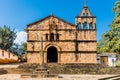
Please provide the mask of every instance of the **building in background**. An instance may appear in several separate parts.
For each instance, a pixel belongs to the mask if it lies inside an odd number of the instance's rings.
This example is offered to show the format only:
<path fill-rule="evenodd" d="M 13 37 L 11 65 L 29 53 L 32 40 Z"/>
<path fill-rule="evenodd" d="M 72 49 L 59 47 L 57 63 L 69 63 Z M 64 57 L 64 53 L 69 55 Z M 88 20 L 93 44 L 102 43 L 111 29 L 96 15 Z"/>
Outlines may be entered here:
<path fill-rule="evenodd" d="M 10 52 L 0 49 L 0 64 L 3 63 L 13 63 L 18 62 L 18 56 Z"/>
<path fill-rule="evenodd" d="M 115 53 L 101 53 L 103 54 L 98 54 L 97 61 L 98 64 L 106 65 L 111 66 L 116 66 L 116 63 L 117 57 Z"/>
<path fill-rule="evenodd" d="M 40 56 L 40 51 L 42 48 L 44 55 L 43 55 L 44 60 L 43 62 L 46 63 L 58 63 L 62 64 L 71 63 L 91 63 L 95 64 L 97 63 L 96 44 L 96 17 L 92 15 L 88 7 L 88 6 L 85 5 L 79 15 L 75 17 L 76 22 L 77 23 L 73 24 L 62 19 L 52 14 L 38 21 L 32 23 L 28 25 L 26 29 L 27 35 L 28 36 L 27 39 L 27 62 L 30 63 L 42 63 L 42 56 L 41 58 Z M 43 42 L 43 46 L 41 45 L 41 41 Z"/>

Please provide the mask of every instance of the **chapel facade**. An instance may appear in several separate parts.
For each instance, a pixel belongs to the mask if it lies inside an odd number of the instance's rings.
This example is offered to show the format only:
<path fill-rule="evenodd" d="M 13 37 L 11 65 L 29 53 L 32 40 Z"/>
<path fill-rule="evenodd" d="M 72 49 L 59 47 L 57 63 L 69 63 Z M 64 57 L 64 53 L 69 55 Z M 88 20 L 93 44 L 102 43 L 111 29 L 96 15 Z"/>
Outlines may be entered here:
<path fill-rule="evenodd" d="M 27 26 L 26 30 L 28 38 L 27 36 L 27 62 L 30 63 L 57 63 L 61 64 L 74 63 L 97 63 L 97 57 L 96 52 L 97 54 L 96 47 L 96 17 L 92 15 L 88 7 L 89 6 L 84 6 L 82 9 L 81 13 L 77 16 L 75 18 L 76 22 L 77 23 L 73 24 L 62 19 L 52 14 L 38 21 L 32 23 L 28 25 Z M 43 53 L 41 56 L 41 52 Z"/>

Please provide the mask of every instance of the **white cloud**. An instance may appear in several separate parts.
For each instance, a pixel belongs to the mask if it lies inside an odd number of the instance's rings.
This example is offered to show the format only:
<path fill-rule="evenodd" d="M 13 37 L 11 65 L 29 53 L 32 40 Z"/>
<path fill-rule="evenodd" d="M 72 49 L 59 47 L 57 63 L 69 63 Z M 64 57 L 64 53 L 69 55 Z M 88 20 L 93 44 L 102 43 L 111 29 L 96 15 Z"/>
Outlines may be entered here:
<path fill-rule="evenodd" d="M 23 31 L 19 31 L 21 32 L 17 32 L 17 36 L 14 42 L 15 43 L 19 44 L 19 46 L 22 42 L 23 43 L 27 41 L 27 33 Z"/>

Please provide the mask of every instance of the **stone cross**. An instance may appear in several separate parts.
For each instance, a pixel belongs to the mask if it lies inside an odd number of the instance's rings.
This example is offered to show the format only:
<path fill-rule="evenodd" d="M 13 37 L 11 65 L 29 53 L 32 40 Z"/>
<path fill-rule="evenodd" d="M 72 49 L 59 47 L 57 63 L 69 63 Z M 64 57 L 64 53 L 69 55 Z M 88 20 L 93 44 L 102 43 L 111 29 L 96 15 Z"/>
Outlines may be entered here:
<path fill-rule="evenodd" d="M 43 46 L 43 38 L 41 36 L 41 48 L 40 53 L 42 60 L 41 66 L 42 64 L 43 66 L 44 61 L 44 57 Z"/>
<path fill-rule="evenodd" d="M 36 30 L 37 41 L 41 43 L 40 56 L 42 61 L 41 65 L 43 65 L 44 61 L 44 57 L 43 48 L 43 40 L 42 36 L 40 41 L 39 38 L 39 34 Z"/>
<path fill-rule="evenodd" d="M 84 0 L 84 4 L 86 7 L 86 0 Z"/>

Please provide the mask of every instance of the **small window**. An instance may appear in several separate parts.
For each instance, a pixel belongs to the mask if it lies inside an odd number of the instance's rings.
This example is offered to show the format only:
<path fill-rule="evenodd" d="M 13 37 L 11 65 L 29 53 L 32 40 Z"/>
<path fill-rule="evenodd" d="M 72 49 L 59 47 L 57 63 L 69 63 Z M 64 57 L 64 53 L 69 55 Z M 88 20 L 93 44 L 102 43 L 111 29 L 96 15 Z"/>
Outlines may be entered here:
<path fill-rule="evenodd" d="M 93 26 L 91 22 L 89 25 L 89 29 L 92 30 L 93 28 Z"/>
<path fill-rule="evenodd" d="M 83 25 L 83 29 L 86 30 L 87 30 L 87 23 L 86 21 Z"/>
<path fill-rule="evenodd" d="M 58 42 L 59 38 L 59 34 L 56 34 L 56 39 Z"/>
<path fill-rule="evenodd" d="M 97 60 L 100 60 L 100 58 L 97 58 Z"/>
<path fill-rule="evenodd" d="M 81 29 L 81 23 L 78 24 L 78 29 Z"/>
<path fill-rule="evenodd" d="M 83 16 L 85 16 L 85 13 L 83 13 Z"/>
<path fill-rule="evenodd" d="M 8 53 L 8 58 L 10 58 L 10 53 Z"/>
<path fill-rule="evenodd" d="M 52 32 L 50 35 L 50 41 L 54 41 L 54 34 Z"/>
<path fill-rule="evenodd" d="M 48 34 L 46 32 L 46 41 L 48 41 Z"/>
<path fill-rule="evenodd" d="M 2 51 L 2 56 L 4 56 L 4 51 Z"/>

